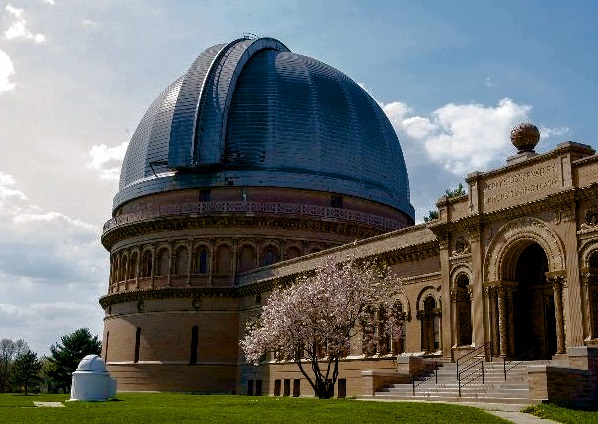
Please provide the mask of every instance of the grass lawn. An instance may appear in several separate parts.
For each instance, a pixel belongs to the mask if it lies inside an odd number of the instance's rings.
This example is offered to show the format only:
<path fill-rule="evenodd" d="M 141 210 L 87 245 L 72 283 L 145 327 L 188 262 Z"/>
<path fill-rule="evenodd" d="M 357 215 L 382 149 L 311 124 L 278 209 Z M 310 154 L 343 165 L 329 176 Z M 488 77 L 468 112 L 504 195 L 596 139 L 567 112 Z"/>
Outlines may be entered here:
<path fill-rule="evenodd" d="M 342 399 L 320 400 L 316 399 L 175 394 L 159 393 L 118 393 L 118 401 L 100 402 L 67 402 L 65 408 L 33 408 L 33 401 L 65 401 L 69 395 L 33 395 L 27 396 L 11 394 L 0 395 L 0 423 L 76 423 L 81 424 L 111 422 L 123 423 L 164 424 L 173 422 L 264 423 L 402 423 L 505 423 L 508 422 L 476 408 L 445 404 L 425 403 L 371 402 Z"/>
<path fill-rule="evenodd" d="M 547 418 L 558 422 L 575 424 L 582 423 L 598 423 L 598 411 L 584 411 L 564 408 L 549 404 L 541 404 L 527 407 L 524 411 L 542 418 Z"/>

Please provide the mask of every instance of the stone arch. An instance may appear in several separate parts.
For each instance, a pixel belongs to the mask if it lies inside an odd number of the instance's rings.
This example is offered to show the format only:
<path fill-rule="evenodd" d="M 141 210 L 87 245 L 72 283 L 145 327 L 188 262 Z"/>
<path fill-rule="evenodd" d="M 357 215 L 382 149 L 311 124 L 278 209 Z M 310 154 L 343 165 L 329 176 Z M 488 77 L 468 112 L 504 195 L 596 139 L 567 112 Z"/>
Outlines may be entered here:
<path fill-rule="evenodd" d="M 262 266 L 268 266 L 274 264 L 280 260 L 280 249 L 278 245 L 274 242 L 270 241 L 271 242 L 267 242 L 262 246 L 261 253 Z"/>
<path fill-rule="evenodd" d="M 302 256 L 302 249 L 299 245 L 295 244 L 287 244 L 289 245 L 285 246 L 284 253 L 284 259 L 287 260 L 296 258 Z"/>
<path fill-rule="evenodd" d="M 129 261 L 127 279 L 136 279 L 137 277 L 137 273 L 139 258 L 139 248 L 138 250 L 137 248 L 132 250 L 130 254 Z"/>
<path fill-rule="evenodd" d="M 524 249 L 536 242 L 544 251 L 548 259 L 549 272 L 565 270 L 565 263 L 564 246 L 557 234 L 544 222 L 536 218 L 527 217 L 511 221 L 504 225 L 492 239 L 486 253 L 484 262 L 485 282 L 494 282 L 503 280 L 510 281 L 514 280 L 517 259 Z"/>
<path fill-rule="evenodd" d="M 142 250 L 141 257 L 140 277 L 144 277 L 146 278 L 152 276 L 153 268 L 153 253 L 151 247 L 147 247 Z"/>
<path fill-rule="evenodd" d="M 473 274 L 470 268 L 467 264 L 458 264 L 453 266 L 450 272 L 450 281 L 451 287 L 458 287 L 458 280 L 465 276 L 469 279 L 471 285 Z"/>
<path fill-rule="evenodd" d="M 427 286 L 420 291 L 417 301 L 417 317 L 421 322 L 421 351 L 432 352 L 438 350 L 441 345 L 440 336 L 441 332 L 440 323 L 441 312 L 439 290 L 432 286 Z"/>
<path fill-rule="evenodd" d="M 119 266 L 119 271 L 118 275 L 119 275 L 118 281 L 125 281 L 126 279 L 128 267 L 128 252 L 126 251 L 122 251 L 120 255 Z"/>
<path fill-rule="evenodd" d="M 581 261 L 581 265 L 584 267 L 589 267 L 598 268 L 598 240 L 591 240 L 584 244 L 579 250 Z"/>
<path fill-rule="evenodd" d="M 215 259 L 216 273 L 223 275 L 229 275 L 232 271 L 232 246 L 227 242 L 220 242 L 215 248 L 216 255 Z"/>
<path fill-rule="evenodd" d="M 451 297 L 451 315 L 457 319 L 452 323 L 453 337 L 453 345 L 462 346 L 470 346 L 473 342 L 473 334 L 472 307 L 471 303 L 472 299 L 472 273 L 470 268 L 465 264 L 460 264 L 453 267 L 450 274 L 450 279 L 451 287 L 450 291 Z"/>
<path fill-rule="evenodd" d="M 437 306 L 435 307 L 439 307 L 440 303 L 440 297 L 439 299 L 440 291 L 435 287 L 431 286 L 427 286 L 421 290 L 417 298 L 416 304 L 418 311 L 424 310 L 424 302 L 426 298 L 432 296 Z"/>

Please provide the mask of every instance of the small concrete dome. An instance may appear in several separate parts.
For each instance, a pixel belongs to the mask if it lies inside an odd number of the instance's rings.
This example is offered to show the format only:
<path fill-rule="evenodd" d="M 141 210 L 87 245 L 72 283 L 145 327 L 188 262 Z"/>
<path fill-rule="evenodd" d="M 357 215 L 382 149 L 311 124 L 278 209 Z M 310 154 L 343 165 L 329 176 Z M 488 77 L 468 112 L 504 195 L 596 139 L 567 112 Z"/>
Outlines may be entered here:
<path fill-rule="evenodd" d="M 107 371 L 105 363 L 98 355 L 91 354 L 84 357 L 79 364 L 76 371 L 87 371 L 99 373 L 106 373 Z"/>

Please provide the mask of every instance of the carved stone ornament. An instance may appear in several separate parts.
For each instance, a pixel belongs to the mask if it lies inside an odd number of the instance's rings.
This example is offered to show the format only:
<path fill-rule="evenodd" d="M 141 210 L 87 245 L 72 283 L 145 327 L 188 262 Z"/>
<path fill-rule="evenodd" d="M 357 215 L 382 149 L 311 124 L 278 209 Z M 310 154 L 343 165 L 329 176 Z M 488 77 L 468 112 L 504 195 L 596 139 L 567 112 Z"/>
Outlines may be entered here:
<path fill-rule="evenodd" d="M 585 219 L 581 226 L 582 228 L 587 229 L 596 229 L 598 226 L 598 207 L 591 207 L 586 213 Z"/>
<path fill-rule="evenodd" d="M 468 242 L 462 237 L 460 237 L 456 240 L 455 244 L 455 248 L 452 253 L 453 256 L 457 255 L 461 255 L 470 253 L 470 246 Z"/>

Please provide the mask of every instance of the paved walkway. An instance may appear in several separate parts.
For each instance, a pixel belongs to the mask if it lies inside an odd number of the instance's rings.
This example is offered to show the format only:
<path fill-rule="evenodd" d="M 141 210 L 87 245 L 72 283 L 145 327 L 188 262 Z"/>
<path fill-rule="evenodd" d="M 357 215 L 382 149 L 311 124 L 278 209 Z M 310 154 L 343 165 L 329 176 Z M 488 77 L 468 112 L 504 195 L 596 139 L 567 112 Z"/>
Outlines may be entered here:
<path fill-rule="evenodd" d="M 489 413 L 510 421 L 516 424 L 560 424 L 552 420 L 540 418 L 528 413 L 519 412 L 529 405 L 527 404 L 488 403 L 478 402 L 455 402 L 433 401 L 428 401 L 431 403 L 448 403 L 456 405 L 472 407 L 482 409 Z M 395 400 L 387 399 L 363 398 L 360 400 L 365 400 L 387 402 L 428 402 L 421 400 Z"/>

